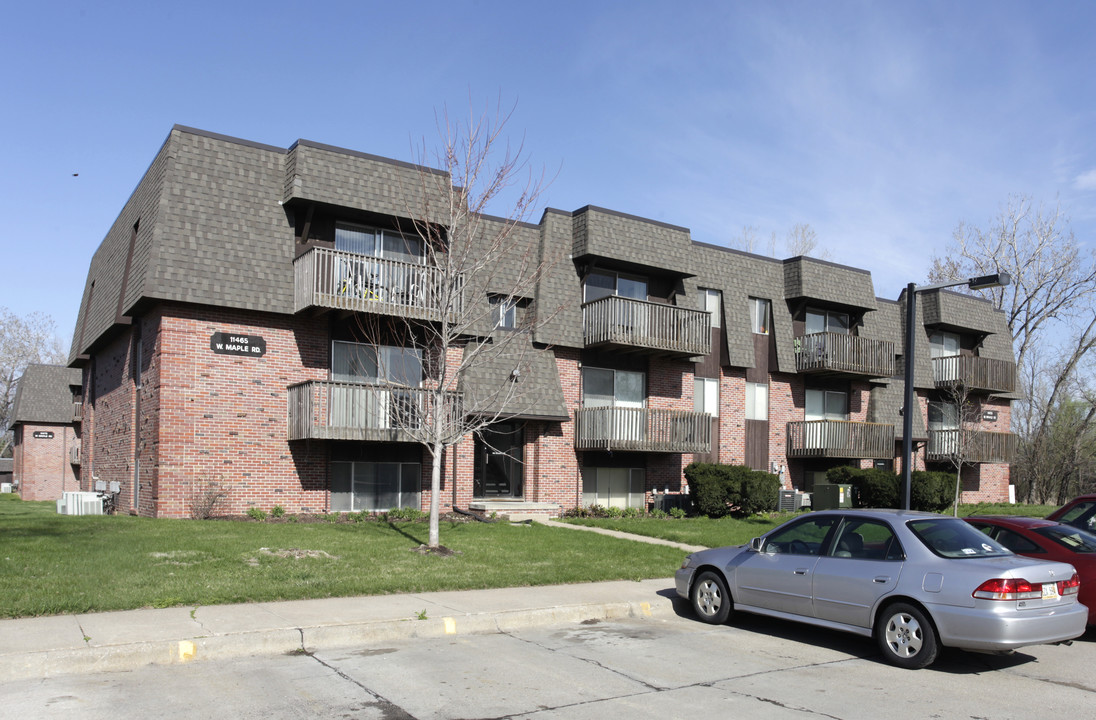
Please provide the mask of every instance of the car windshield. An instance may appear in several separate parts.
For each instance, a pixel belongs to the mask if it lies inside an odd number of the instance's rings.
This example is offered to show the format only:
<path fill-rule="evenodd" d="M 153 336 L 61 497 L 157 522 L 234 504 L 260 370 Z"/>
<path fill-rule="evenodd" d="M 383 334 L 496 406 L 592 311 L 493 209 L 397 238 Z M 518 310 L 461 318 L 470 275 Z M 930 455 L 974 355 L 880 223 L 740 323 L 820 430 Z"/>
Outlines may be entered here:
<path fill-rule="evenodd" d="M 1096 553 L 1096 535 L 1067 525 L 1057 525 L 1037 528 L 1035 532 L 1074 552 L 1083 553 Z"/>
<path fill-rule="evenodd" d="M 1012 555 L 1010 551 L 971 525 L 959 519 L 942 517 L 913 520 L 907 524 L 920 541 L 933 552 L 941 557 L 952 558 L 979 558 Z"/>

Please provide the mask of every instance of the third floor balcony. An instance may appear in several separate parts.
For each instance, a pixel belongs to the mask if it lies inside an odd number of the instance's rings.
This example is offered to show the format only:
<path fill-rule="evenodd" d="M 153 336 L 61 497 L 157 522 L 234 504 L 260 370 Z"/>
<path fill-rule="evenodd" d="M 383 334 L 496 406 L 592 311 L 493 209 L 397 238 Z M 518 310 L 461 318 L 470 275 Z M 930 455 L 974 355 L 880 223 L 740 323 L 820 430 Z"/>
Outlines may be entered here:
<path fill-rule="evenodd" d="M 895 351 L 893 342 L 834 332 L 820 332 L 795 337 L 794 346 L 797 372 L 839 375 L 851 375 L 871 377 L 892 377 L 895 371 Z"/>
<path fill-rule="evenodd" d="M 933 376 L 936 387 L 943 388 L 956 383 L 963 385 L 973 391 L 986 392 L 1014 392 L 1016 387 L 1016 367 L 1014 362 L 1000 360 L 968 355 L 953 355 L 932 358 Z"/>
<path fill-rule="evenodd" d="M 444 317 L 454 321 L 464 311 L 464 276 L 447 277 L 441 268 L 319 247 L 311 249 L 294 260 L 294 311 L 299 312 L 311 308 L 326 308 L 439 322 Z"/>
<path fill-rule="evenodd" d="M 883 459 L 893 458 L 895 453 L 895 434 L 894 425 L 840 420 L 812 420 L 787 423 L 787 457 L 792 458 L 840 458 Z"/>
<path fill-rule="evenodd" d="M 584 338 L 586 347 L 650 352 L 686 357 L 707 355 L 711 349 L 711 317 L 710 312 L 612 295 L 594 300 L 583 305 Z"/>

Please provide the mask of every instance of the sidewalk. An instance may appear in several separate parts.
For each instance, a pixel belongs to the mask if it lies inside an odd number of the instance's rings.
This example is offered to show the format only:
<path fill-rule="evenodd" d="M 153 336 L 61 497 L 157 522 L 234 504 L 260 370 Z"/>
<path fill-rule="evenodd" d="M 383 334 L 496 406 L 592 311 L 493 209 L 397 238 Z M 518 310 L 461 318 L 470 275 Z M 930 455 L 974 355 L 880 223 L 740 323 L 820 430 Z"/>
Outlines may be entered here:
<path fill-rule="evenodd" d="M 172 664 L 246 656 L 304 652 L 369 643 L 460 634 L 503 632 L 544 625 L 633 617 L 656 617 L 674 615 L 674 584 L 672 578 L 649 580 L 390 595 L 213 606 L 183 607 L 0 620 L 0 677 L 10 680 L 129 669 L 151 664 Z M 680 547 L 685 553 L 699 548 L 593 528 L 551 523 L 559 526 Z"/>

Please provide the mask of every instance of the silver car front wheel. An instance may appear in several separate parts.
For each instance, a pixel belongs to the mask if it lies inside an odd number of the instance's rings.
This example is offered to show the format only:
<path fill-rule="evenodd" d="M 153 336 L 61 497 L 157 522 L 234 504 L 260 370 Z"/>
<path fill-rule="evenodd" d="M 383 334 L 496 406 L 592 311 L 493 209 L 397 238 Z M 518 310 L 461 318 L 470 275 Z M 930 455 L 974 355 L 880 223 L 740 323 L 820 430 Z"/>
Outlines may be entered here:
<path fill-rule="evenodd" d="M 896 603 L 885 610 L 876 628 L 877 641 L 881 650 L 888 661 L 900 667 L 915 669 L 926 667 L 935 660 L 937 653 L 937 642 L 935 630 L 925 615 L 916 607 L 903 603 Z"/>
<path fill-rule="evenodd" d="M 693 584 L 691 595 L 691 601 L 695 612 L 702 621 L 713 624 L 722 624 L 728 619 L 733 604 L 724 579 L 717 573 L 713 571 L 705 571 L 699 575 Z"/>

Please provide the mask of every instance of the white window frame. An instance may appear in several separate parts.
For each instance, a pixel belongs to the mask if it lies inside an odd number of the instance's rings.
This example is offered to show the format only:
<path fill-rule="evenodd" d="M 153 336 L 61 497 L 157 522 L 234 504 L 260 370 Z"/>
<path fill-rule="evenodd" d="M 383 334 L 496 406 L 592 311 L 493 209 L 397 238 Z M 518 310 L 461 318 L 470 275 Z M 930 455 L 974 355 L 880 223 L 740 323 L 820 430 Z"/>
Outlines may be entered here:
<path fill-rule="evenodd" d="M 700 310 L 711 312 L 711 328 L 717 328 L 721 327 L 721 291 L 713 289 L 703 288 L 698 288 L 698 306 Z"/>
<path fill-rule="evenodd" d="M 358 511 L 380 512 L 406 507 L 421 508 L 422 471 L 420 463 L 402 462 L 365 462 L 331 461 L 330 509 L 335 512 Z M 369 483 L 370 473 L 375 478 L 381 466 L 391 469 L 395 465 L 399 476 L 393 488 L 389 488 L 382 495 L 395 496 L 396 504 L 377 502 L 383 490 L 376 482 Z M 347 471 L 345 490 L 343 485 L 344 479 L 340 478 L 338 492 L 336 486 L 336 475 Z"/>
<path fill-rule="evenodd" d="M 494 307 L 494 311 L 495 329 L 501 329 L 512 330 L 517 329 L 517 316 L 518 300 L 515 298 L 508 299 L 501 296 L 493 296 L 489 299 Z"/>
<path fill-rule="evenodd" d="M 720 383 L 718 378 L 708 378 L 694 377 L 694 410 L 699 413 L 706 413 L 713 417 L 719 418 Z"/>
<path fill-rule="evenodd" d="M 745 401 L 745 419 L 750 420 L 768 420 L 769 388 L 768 383 L 759 383 L 747 382 L 745 390 L 746 394 Z"/>
<path fill-rule="evenodd" d="M 848 393 L 843 391 L 809 388 L 805 390 L 804 413 L 805 420 L 848 420 Z M 820 393 L 823 413 L 810 413 L 810 407 L 811 403 L 809 399 L 813 394 L 816 399 Z M 843 409 L 842 413 L 830 412 L 831 405 L 840 399 Z"/>
<path fill-rule="evenodd" d="M 644 508 L 646 504 L 646 468 L 619 468 L 583 467 L 581 471 L 582 477 L 582 491 L 583 505 L 588 507 L 595 505 L 623 508 L 632 507 Z"/>
<path fill-rule="evenodd" d="M 368 252 L 360 252 L 343 248 L 340 250 L 371 257 L 381 258 L 403 262 L 408 262 L 407 257 L 416 257 L 415 264 L 426 264 L 426 251 L 422 239 L 416 235 L 360 224 L 338 221 L 336 225 L 336 249 L 340 249 L 337 243 L 339 230 L 373 234 L 373 246 Z M 407 243 L 415 243 L 419 252 L 416 256 L 406 253 L 396 256 L 385 250 L 385 235 L 401 237 Z"/>
<path fill-rule="evenodd" d="M 646 407 L 647 397 L 647 378 L 645 372 L 621 370 L 591 366 L 583 366 L 582 373 L 583 407 Z M 589 404 L 589 396 L 587 392 L 587 372 L 613 372 L 613 395 L 611 404 L 599 404 L 593 405 Z M 636 375 L 640 376 L 643 389 L 643 401 L 638 405 L 632 403 L 636 401 L 623 402 L 617 394 L 618 383 L 617 378 L 623 374 Z"/>
<path fill-rule="evenodd" d="M 959 334 L 945 331 L 934 331 L 930 336 L 930 355 L 932 358 L 945 357 L 953 357 L 961 354 L 961 346 Z M 949 345 L 954 345 L 954 349 L 950 349 Z"/>
<path fill-rule="evenodd" d="M 754 334 L 762 334 L 766 335 L 770 334 L 771 326 L 771 301 L 767 299 L 750 297 L 749 300 L 749 305 L 751 329 Z"/>

